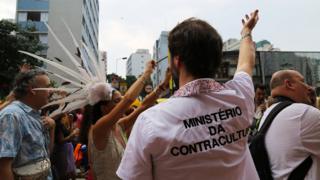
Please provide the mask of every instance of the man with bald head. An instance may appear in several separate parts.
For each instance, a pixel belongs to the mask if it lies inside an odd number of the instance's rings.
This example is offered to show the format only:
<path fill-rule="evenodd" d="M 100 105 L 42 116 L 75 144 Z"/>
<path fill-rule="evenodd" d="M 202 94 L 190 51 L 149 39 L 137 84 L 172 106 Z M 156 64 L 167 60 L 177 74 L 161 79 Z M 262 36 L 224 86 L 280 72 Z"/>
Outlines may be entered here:
<path fill-rule="evenodd" d="M 293 100 L 294 102 L 301 103 L 309 104 L 311 103 L 310 94 L 312 90 L 312 87 L 308 85 L 304 82 L 304 77 L 298 72 L 294 70 L 282 70 L 273 74 L 272 78 L 270 82 L 271 94 L 272 97 L 280 96 L 284 96 L 289 98 Z"/>
<path fill-rule="evenodd" d="M 320 179 L 320 111 L 309 104 L 311 104 L 310 93 L 312 93 L 312 87 L 305 83 L 304 78 L 300 73 L 294 70 L 282 70 L 273 74 L 271 81 L 270 80 L 271 96 L 277 101 L 267 109 L 262 118 L 259 129 L 264 123 L 266 118 L 274 107 L 281 101 L 291 101 L 294 103 L 281 111 L 274 119 L 265 136 L 265 144 L 271 167 L 272 175 L 274 179 L 287 179 L 295 168 L 296 168 L 310 156 L 312 160 L 312 164 L 305 177 L 305 179 Z"/>

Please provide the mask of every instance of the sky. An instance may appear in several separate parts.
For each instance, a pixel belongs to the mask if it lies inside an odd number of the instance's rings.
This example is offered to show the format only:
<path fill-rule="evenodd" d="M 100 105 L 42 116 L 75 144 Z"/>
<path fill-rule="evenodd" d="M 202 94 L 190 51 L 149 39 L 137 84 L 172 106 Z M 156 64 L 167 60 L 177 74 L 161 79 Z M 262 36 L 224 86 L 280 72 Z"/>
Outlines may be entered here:
<path fill-rule="evenodd" d="M 260 19 L 253 33 L 253 37 L 255 41 L 266 40 L 270 41 L 275 47 L 285 51 L 320 51 L 320 1 L 316 0 L 214 0 L 134 0 L 99 0 L 100 4 L 99 47 L 100 50 L 107 51 L 108 57 L 108 73 L 116 72 L 124 77 L 125 73 L 125 60 L 120 59 L 124 57 L 128 57 L 138 49 L 148 49 L 152 54 L 153 45 L 160 35 L 161 31 L 169 31 L 180 22 L 189 17 L 194 17 L 208 21 L 220 34 L 224 41 L 230 38 L 240 38 L 241 18 L 255 9 L 259 9 Z M 16 0 L 0 0 L 0 18 L 15 18 Z"/>

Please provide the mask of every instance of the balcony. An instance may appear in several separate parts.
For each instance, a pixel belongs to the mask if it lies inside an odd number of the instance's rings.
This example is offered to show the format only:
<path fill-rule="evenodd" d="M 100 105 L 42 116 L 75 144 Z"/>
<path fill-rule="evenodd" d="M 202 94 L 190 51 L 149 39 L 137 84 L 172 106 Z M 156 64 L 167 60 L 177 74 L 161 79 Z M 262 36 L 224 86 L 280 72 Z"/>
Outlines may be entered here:
<path fill-rule="evenodd" d="M 39 33 L 48 33 L 48 30 L 44 23 L 45 22 L 37 21 L 27 21 L 23 22 L 18 22 L 19 26 L 24 29 L 33 28 L 34 28 L 37 30 L 34 32 Z"/>

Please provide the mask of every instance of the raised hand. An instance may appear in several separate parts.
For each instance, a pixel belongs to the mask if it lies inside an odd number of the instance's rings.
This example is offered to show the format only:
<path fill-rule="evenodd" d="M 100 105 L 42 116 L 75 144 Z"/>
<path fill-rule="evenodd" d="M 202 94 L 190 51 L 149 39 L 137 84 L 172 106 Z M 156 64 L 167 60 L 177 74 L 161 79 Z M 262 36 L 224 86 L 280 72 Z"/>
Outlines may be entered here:
<path fill-rule="evenodd" d="M 147 62 L 145 68 L 144 72 L 148 74 L 152 74 L 153 70 L 155 69 L 156 63 L 154 60 L 151 60 Z"/>
<path fill-rule="evenodd" d="M 250 18 L 246 13 L 245 18 L 246 19 L 242 19 L 243 29 L 242 27 L 241 33 L 242 37 L 246 35 L 246 34 L 250 34 L 251 32 L 254 28 L 256 24 L 259 19 L 258 12 L 258 10 L 253 11 L 255 12 L 250 13 Z"/>
<path fill-rule="evenodd" d="M 165 77 L 163 81 L 160 85 L 163 89 L 167 89 L 169 86 L 169 82 L 172 76 L 170 68 L 168 67 L 166 71 Z"/>
<path fill-rule="evenodd" d="M 42 118 L 42 122 L 44 126 L 45 127 L 49 129 L 51 129 L 55 127 L 55 121 L 51 118 L 48 116 L 46 116 Z"/>

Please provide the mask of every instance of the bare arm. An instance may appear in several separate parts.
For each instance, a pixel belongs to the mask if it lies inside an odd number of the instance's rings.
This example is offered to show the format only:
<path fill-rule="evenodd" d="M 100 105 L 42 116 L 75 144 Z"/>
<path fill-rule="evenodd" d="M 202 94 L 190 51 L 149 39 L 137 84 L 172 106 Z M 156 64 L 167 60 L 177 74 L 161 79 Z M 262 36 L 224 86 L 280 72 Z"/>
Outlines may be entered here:
<path fill-rule="evenodd" d="M 0 105 L 0 110 L 4 109 L 5 107 L 15 100 L 15 97 L 13 92 L 11 91 L 7 97 L 6 98 L 5 102 L 4 103 Z"/>
<path fill-rule="evenodd" d="M 148 95 L 145 98 L 141 105 L 136 109 L 129 115 L 125 117 L 120 119 L 119 122 L 118 122 L 122 129 L 129 135 L 130 133 L 130 131 L 135 121 L 140 114 L 141 113 L 150 107 L 155 104 L 156 100 L 159 98 L 163 91 L 164 91 L 169 88 L 169 83 L 171 76 L 171 72 L 169 68 L 166 70 L 166 74 L 165 78 L 161 84 L 153 91 Z"/>
<path fill-rule="evenodd" d="M 50 137 L 49 141 L 50 141 L 49 145 L 49 149 L 50 155 L 53 151 L 54 141 L 55 136 L 54 138 L 55 132 L 55 127 L 56 125 L 54 120 L 48 116 L 47 117 L 46 115 L 42 121 L 44 126 L 49 129 L 49 139 Z"/>
<path fill-rule="evenodd" d="M 125 112 L 127 110 L 137 97 L 144 86 L 146 80 L 150 78 L 150 76 L 152 73 L 155 66 L 155 61 L 149 61 L 146 65 L 145 70 L 142 76 L 139 77 L 135 82 L 129 89 L 124 96 L 124 97 L 111 111 L 111 112 L 104 116 L 99 119 L 95 125 L 93 125 L 92 132 L 94 143 L 97 147 L 99 149 L 100 144 L 98 141 L 105 138 L 114 124 L 120 119 Z"/>
<path fill-rule="evenodd" d="M 12 170 L 12 166 L 13 158 L 0 158 L 0 175 L 1 179 L 8 180 L 14 180 L 14 178 Z"/>
<path fill-rule="evenodd" d="M 79 129 L 74 129 L 68 136 L 64 137 L 63 133 L 61 132 L 58 133 L 56 138 L 59 140 L 57 142 L 61 144 L 68 142 L 71 142 L 79 133 Z"/>
<path fill-rule="evenodd" d="M 250 16 L 246 15 L 246 20 L 242 19 L 243 29 L 242 27 L 241 36 L 242 36 L 240 44 L 239 57 L 237 68 L 236 72 L 242 71 L 246 72 L 251 76 L 252 76 L 255 63 L 255 45 L 252 39 L 251 33 L 255 26 L 259 18 L 258 15 L 258 10 L 253 11 Z"/>
<path fill-rule="evenodd" d="M 153 105 L 159 97 L 160 93 L 164 90 L 160 90 L 158 86 L 156 89 L 146 96 L 144 100 L 141 105 L 130 114 L 127 116 L 120 119 L 118 123 L 121 127 L 127 134 L 130 133 L 129 131 L 133 125 L 138 116 L 144 111 Z"/>

